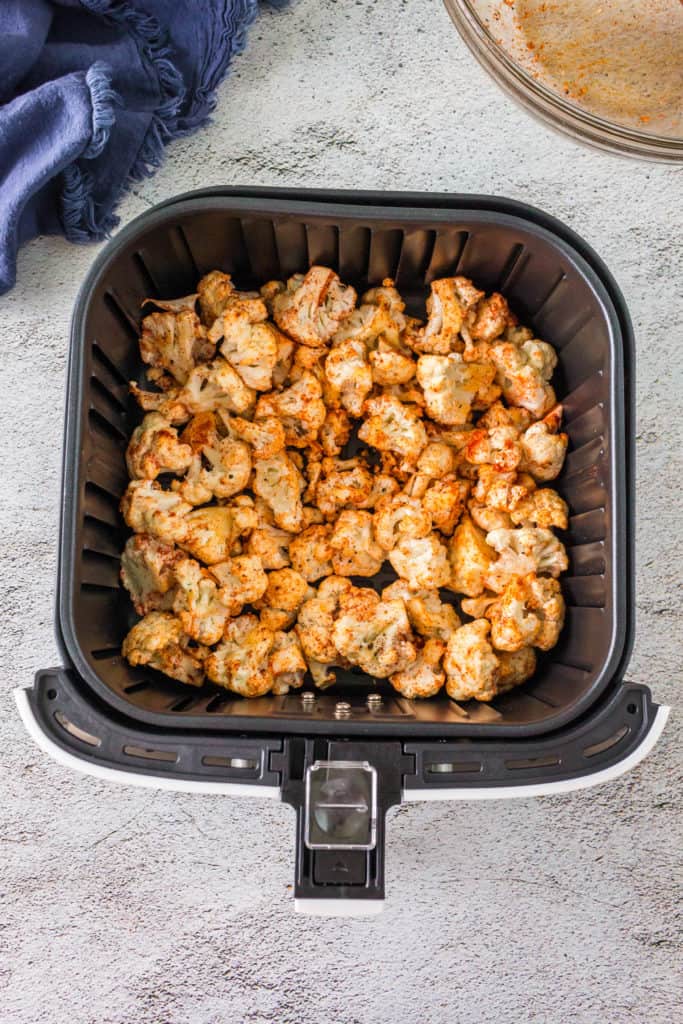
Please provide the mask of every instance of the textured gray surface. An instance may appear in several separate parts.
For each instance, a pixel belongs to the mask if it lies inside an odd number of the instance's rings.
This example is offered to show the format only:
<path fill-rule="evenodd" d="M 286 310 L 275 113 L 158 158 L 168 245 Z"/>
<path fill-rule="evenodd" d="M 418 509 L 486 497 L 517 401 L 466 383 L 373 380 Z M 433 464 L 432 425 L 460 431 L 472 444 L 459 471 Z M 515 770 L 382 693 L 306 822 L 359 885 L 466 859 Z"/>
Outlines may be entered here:
<path fill-rule="evenodd" d="M 308 1024 L 525 1021 L 585 1024 L 680 1020 L 681 885 L 680 616 L 676 589 L 680 582 L 681 378 L 681 257 L 681 170 L 625 162 L 579 148 L 546 132 L 499 95 L 462 46 L 439 3 L 420 0 L 399 3 L 299 0 L 287 14 L 264 14 L 221 97 L 212 128 L 172 146 L 163 171 L 130 194 L 120 210 L 124 222 L 172 193 L 208 184 L 240 183 L 491 192 L 531 201 L 568 222 L 602 253 L 626 293 L 638 336 L 638 633 L 629 675 L 675 709 L 661 742 L 646 763 L 611 785 L 574 795 L 511 803 L 410 805 L 393 814 L 388 834 L 388 910 L 372 923 L 295 918 L 290 895 L 294 815 L 281 805 L 117 788 L 61 769 L 32 745 L 17 720 L 10 691 L 59 659 L 52 634 L 64 378 L 69 314 L 77 288 L 97 250 L 37 240 L 21 254 L 18 287 L 1 301 L 5 480 L 0 504 L 3 577 L 0 646 L 0 1020 L 9 1024 L 238 1024 L 245 1021 Z"/>

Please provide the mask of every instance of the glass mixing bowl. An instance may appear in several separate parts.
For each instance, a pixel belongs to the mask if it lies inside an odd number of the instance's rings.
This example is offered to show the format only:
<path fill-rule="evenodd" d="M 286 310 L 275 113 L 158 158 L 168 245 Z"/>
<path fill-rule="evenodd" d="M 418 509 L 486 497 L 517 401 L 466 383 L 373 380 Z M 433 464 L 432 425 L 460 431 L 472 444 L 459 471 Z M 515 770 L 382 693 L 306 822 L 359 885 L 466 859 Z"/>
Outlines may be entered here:
<path fill-rule="evenodd" d="M 553 127 L 583 142 L 624 155 L 671 162 L 683 162 L 683 0 L 541 0 L 444 0 L 458 32 L 481 64 L 505 91 L 532 113 Z"/>

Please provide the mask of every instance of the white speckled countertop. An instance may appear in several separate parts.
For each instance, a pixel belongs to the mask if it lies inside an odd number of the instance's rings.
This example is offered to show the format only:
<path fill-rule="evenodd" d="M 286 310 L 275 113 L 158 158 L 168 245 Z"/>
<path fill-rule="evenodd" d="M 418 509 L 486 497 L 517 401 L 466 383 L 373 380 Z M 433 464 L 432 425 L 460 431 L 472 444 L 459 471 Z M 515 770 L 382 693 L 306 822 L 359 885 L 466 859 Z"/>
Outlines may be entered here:
<path fill-rule="evenodd" d="M 672 1024 L 683 1003 L 681 976 L 681 612 L 681 394 L 683 351 L 681 169 L 627 162 L 578 147 L 538 126 L 499 93 L 461 44 L 441 5 L 433 0 L 297 1 L 287 13 L 264 13 L 221 95 L 212 127 L 171 146 L 164 168 L 127 197 L 120 210 L 123 222 L 174 193 L 211 184 L 299 185 L 498 193 L 539 205 L 571 225 L 602 254 L 624 291 L 635 325 L 638 349 L 637 641 L 627 677 L 651 686 L 656 699 L 675 710 L 651 758 L 611 785 L 563 797 L 477 804 L 418 804 L 402 807 L 389 818 L 387 911 L 375 921 L 332 921 L 294 916 L 291 895 L 294 813 L 277 803 L 119 788 L 67 771 L 34 747 L 18 720 L 10 690 L 59 660 L 52 627 L 68 320 L 76 291 L 97 250 L 40 238 L 22 252 L 16 289 L 0 300 L 5 444 L 0 540 L 3 567 L 0 702 L 0 1018 L 4 1024 L 378 1024 L 528 1022 L 563 1024 Z"/>

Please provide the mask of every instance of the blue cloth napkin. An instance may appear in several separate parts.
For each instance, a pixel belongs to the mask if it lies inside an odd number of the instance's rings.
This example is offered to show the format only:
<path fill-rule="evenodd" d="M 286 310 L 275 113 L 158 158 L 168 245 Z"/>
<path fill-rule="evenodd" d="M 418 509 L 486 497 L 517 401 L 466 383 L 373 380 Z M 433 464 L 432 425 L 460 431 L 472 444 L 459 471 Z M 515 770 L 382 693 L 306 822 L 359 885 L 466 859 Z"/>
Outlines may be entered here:
<path fill-rule="evenodd" d="M 190 133 L 206 121 L 215 103 L 215 92 L 233 56 L 244 48 L 246 31 L 257 14 L 258 0 L 2 0 L 0 7 L 0 295 L 15 284 L 17 250 L 21 244 L 39 234 L 63 234 L 73 242 L 101 240 L 119 223 L 113 210 L 127 183 L 151 175 L 161 162 L 165 145 L 172 139 Z M 275 6 L 283 6 L 286 0 L 269 0 Z"/>

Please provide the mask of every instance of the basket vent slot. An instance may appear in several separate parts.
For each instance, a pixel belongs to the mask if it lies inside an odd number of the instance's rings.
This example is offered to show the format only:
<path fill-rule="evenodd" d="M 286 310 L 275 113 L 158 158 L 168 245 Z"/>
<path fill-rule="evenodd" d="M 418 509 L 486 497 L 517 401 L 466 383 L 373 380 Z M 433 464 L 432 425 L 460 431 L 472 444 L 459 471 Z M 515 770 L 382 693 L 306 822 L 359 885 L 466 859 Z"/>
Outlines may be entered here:
<path fill-rule="evenodd" d="M 509 770 L 518 770 L 559 766 L 562 760 L 556 756 L 548 755 L 546 756 L 540 756 L 521 759 L 505 760 L 505 767 Z"/>
<path fill-rule="evenodd" d="M 432 774 L 478 773 L 482 771 L 482 766 L 481 762 L 475 761 L 469 761 L 465 762 L 433 762 L 427 765 L 427 773 Z"/>
<path fill-rule="evenodd" d="M 71 721 L 62 712 L 58 711 L 54 713 L 54 718 L 64 730 L 77 739 L 93 747 L 99 747 L 101 744 L 101 739 L 81 728 Z"/>
<path fill-rule="evenodd" d="M 178 757 L 177 752 L 150 748 L 145 748 L 128 744 L 123 746 L 123 752 L 130 757 L 171 763 L 177 761 Z"/>
<path fill-rule="evenodd" d="M 211 767 L 225 767 L 244 771 L 257 769 L 259 766 L 259 761 L 253 758 L 231 757 L 225 757 L 210 755 L 202 757 L 202 764 Z"/>
<path fill-rule="evenodd" d="M 583 753 L 585 757 L 590 758 L 609 749 L 614 746 L 624 737 L 630 732 L 629 726 L 624 725 L 608 738 L 604 740 L 584 748 Z"/>

